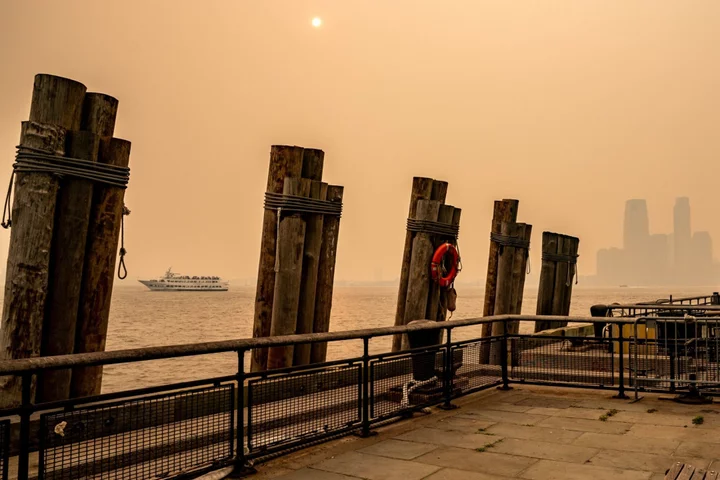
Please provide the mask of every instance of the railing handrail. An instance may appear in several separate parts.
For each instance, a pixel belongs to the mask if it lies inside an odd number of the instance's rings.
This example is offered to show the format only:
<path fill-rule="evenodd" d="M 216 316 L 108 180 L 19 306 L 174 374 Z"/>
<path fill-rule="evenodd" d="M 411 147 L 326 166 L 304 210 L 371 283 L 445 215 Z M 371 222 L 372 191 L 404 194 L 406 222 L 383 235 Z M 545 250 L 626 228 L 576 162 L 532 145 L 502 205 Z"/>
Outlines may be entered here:
<path fill-rule="evenodd" d="M 544 316 L 532 315 L 497 315 L 422 324 L 341 331 L 337 332 L 299 334 L 282 336 L 251 338 L 178 345 L 147 347 L 100 352 L 62 355 L 0 361 L 0 376 L 35 373 L 39 371 L 68 368 L 79 366 L 92 366 L 107 365 L 230 352 L 260 348 L 332 341 L 355 340 L 426 330 L 444 329 L 516 320 L 521 321 L 534 321 L 538 320 L 579 323 L 593 323 L 633 324 L 638 318 L 628 317 Z"/>
<path fill-rule="evenodd" d="M 612 310 L 626 309 L 647 310 L 675 310 L 679 311 L 694 310 L 703 310 L 716 311 L 720 312 L 720 305 L 684 305 L 639 303 L 641 304 L 600 304 L 594 305 L 598 307 L 602 306 Z"/>

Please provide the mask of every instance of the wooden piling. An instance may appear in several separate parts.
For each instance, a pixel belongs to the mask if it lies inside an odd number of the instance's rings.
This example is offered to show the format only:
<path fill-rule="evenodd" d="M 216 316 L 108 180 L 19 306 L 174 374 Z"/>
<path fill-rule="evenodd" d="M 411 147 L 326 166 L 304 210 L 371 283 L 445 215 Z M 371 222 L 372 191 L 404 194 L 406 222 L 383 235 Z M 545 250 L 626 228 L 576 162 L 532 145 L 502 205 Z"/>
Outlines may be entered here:
<path fill-rule="evenodd" d="M 87 242 L 75 340 L 75 353 L 101 352 L 105 350 L 119 238 L 123 212 L 125 189 L 103 184 L 95 184 L 94 197 L 88 230 Z M 73 368 L 70 395 L 75 398 L 100 394 L 102 381 L 102 366 Z M 119 167 L 128 167 L 131 145 L 130 141 L 114 138 L 101 140 L 98 162 Z"/>
<path fill-rule="evenodd" d="M 579 243 L 578 238 L 551 232 L 543 232 L 543 256 L 549 257 L 543 259 L 538 295 L 538 301 L 536 311 L 536 315 L 544 315 L 565 316 L 569 315 L 573 282 L 575 273 L 575 265 L 568 261 L 559 261 L 558 256 L 573 260 L 577 254 Z M 568 322 L 536 321 L 535 332 L 566 326 Z"/>
<path fill-rule="evenodd" d="M 511 310 L 507 313 L 517 314 L 521 314 L 524 292 L 525 281 L 528 273 L 529 249 L 525 248 L 515 248 L 515 255 L 513 260 Z M 521 223 L 518 224 L 519 232 L 519 237 L 525 244 L 529 245 L 531 239 L 532 225 Z M 508 333 L 517 334 L 519 330 L 519 321 L 512 321 L 508 323 Z"/>
<path fill-rule="evenodd" d="M 423 232 L 418 232 L 413 240 L 412 252 L 408 280 L 408 284 L 405 311 L 405 325 L 414 320 L 421 320 L 425 318 L 431 281 L 430 274 L 430 265 L 434 251 L 431 235 Z M 440 201 L 419 199 L 415 219 L 429 221 L 437 221 L 441 203 Z M 402 349 L 407 348 L 407 337 L 403 334 Z"/>
<path fill-rule="evenodd" d="M 264 212 L 254 314 L 253 337 L 266 337 L 270 335 L 275 284 L 275 259 L 277 228 L 277 211 L 266 209 Z M 303 147 L 275 145 L 271 149 L 267 188 L 267 192 L 281 194 L 283 190 L 286 177 L 296 178 L 301 176 L 303 165 Z M 252 349 L 251 368 L 253 372 L 267 370 L 268 349 Z"/>
<path fill-rule="evenodd" d="M 340 216 L 326 216 L 323 221 L 322 242 L 319 259 L 318 273 L 315 302 L 315 310 L 313 320 L 313 333 L 328 333 L 329 329 L 337 249 L 339 234 Z M 311 349 L 311 363 L 320 363 L 326 361 L 327 351 L 327 342 L 313 343 Z M 344 190 L 342 186 L 330 185 L 327 189 L 327 194 L 326 198 L 328 201 L 342 203 Z"/>
<path fill-rule="evenodd" d="M 409 269 L 412 251 L 412 246 L 415 233 L 408 230 L 407 229 L 401 265 L 395 320 L 394 326 L 400 326 L 404 325 L 405 319 L 405 304 L 407 296 Z M 414 177 L 411 190 L 408 218 L 415 218 L 418 200 L 423 199 L 430 199 L 433 189 L 434 179 L 423 177 Z M 400 350 L 402 345 L 402 335 L 394 335 L 391 348 L 393 352 Z M 439 194 L 441 184 L 435 186 L 436 194 Z"/>
<path fill-rule="evenodd" d="M 300 213 L 289 213 L 281 216 L 277 237 L 277 251 L 275 271 L 274 299 L 272 311 L 270 336 L 290 335 L 294 333 L 297 322 L 301 284 L 306 225 L 305 220 Z M 293 345 L 278 347 L 270 347 L 268 355 L 268 369 L 284 368 L 292 366 L 293 358 Z M 310 180 L 301 178 L 295 178 L 287 177 L 282 194 L 307 197 L 310 192 Z"/>
<path fill-rule="evenodd" d="M 447 296 L 448 290 L 443 288 L 441 291 L 440 304 L 437 317 L 437 321 L 443 321 L 447 320 L 448 304 Z M 459 227 L 460 223 L 462 209 L 458 208 L 454 208 L 453 216 L 451 221 L 451 225 Z"/>
<path fill-rule="evenodd" d="M 491 240 L 489 246 L 489 253 L 486 277 L 485 292 L 483 312 L 483 316 L 490 316 L 494 315 L 497 286 L 498 264 L 499 246 L 496 242 Z M 512 199 L 503 199 L 494 203 L 493 217 L 491 223 L 491 233 L 500 234 L 503 222 L 516 222 L 517 220 L 519 201 Z M 489 349 L 482 348 L 480 355 L 480 363 L 488 363 L 490 354 Z M 488 337 L 492 335 L 492 327 L 490 323 L 482 326 L 482 337 Z"/>
<path fill-rule="evenodd" d="M 15 177 L 14 198 L 11 210 L 13 219 L 7 263 L 0 342 L 0 358 L 4 360 L 39 356 L 42 340 L 42 327 L 49 282 L 50 254 L 59 181 L 58 177 L 47 173 L 19 172 Z M 61 155 L 65 153 L 66 131 L 79 128 L 85 87 L 81 83 L 64 78 L 41 74 L 35 77 L 29 120 L 22 123 L 20 144 L 47 153 Z M 8 407 L 20 404 L 20 383 L 16 377 L 3 378 L 0 406 Z"/>
<path fill-rule="evenodd" d="M 440 297 L 445 288 L 441 288 L 437 282 L 431 281 L 426 313 L 424 319 L 437 320 L 440 312 Z M 440 205 L 437 222 L 449 225 L 452 224 L 455 207 L 448 205 Z M 432 235 L 433 252 L 444 243 L 449 241 L 454 243 L 454 239 L 446 236 Z"/>
<path fill-rule="evenodd" d="M 518 250 L 525 250 L 522 248 L 509 245 L 499 245 L 497 269 L 497 278 L 494 310 L 494 315 L 512 314 L 516 304 L 517 293 L 513 290 L 517 288 L 516 278 L 514 275 L 516 259 L 520 257 Z M 503 222 L 501 226 L 501 235 L 519 240 L 523 238 L 526 230 L 526 225 L 513 222 Z M 492 322 L 492 336 L 502 336 L 505 332 L 505 322 Z M 499 365 L 500 361 L 499 345 L 495 344 L 491 347 L 490 363 Z M 512 327 L 508 324 L 508 333 Z"/>
<path fill-rule="evenodd" d="M 58 195 L 51 251 L 50 274 L 49 288 L 42 334 L 41 355 L 46 356 L 73 354 L 87 236 L 93 192 L 93 182 L 87 179 L 68 177 L 62 180 Z M 49 402 L 69 399 L 71 373 L 70 369 L 44 371 L 38 375 L 37 398 L 39 402 Z M 96 162 L 99 150 L 100 136 L 88 131 L 70 131 L 68 135 L 67 156 Z"/>
<path fill-rule="evenodd" d="M 319 262 L 322 244 L 323 218 L 322 214 L 307 215 L 303 257 L 301 291 L 300 295 L 297 322 L 295 333 L 299 334 L 308 333 L 313 333 Z M 303 344 L 294 346 L 294 365 L 306 365 L 310 363 L 311 353 L 311 344 Z M 312 180 L 310 188 L 310 197 L 315 199 L 326 200 L 328 184 Z"/>

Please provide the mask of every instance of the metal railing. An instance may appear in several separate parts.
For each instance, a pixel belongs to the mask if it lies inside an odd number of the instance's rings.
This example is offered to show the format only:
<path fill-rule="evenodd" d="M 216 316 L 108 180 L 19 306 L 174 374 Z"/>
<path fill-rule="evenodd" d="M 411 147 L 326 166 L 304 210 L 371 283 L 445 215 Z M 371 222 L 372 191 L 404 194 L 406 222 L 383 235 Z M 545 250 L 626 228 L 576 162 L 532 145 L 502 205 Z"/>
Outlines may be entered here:
<path fill-rule="evenodd" d="M 11 455 L 17 466 L 17 478 L 61 479 L 92 478 L 134 479 L 155 478 L 190 478 L 209 471 L 232 466 L 236 474 L 243 474 L 255 462 L 352 432 L 368 436 L 375 425 L 405 417 L 419 409 L 434 405 L 451 408 L 453 399 L 491 387 L 507 388 L 516 383 L 616 390 L 619 397 L 626 398 L 626 388 L 673 392 L 692 383 L 717 391 L 719 319 L 662 319 L 662 325 L 675 325 L 671 328 L 660 328 L 657 318 L 542 317 L 511 315 L 397 327 L 240 340 L 27 359 L 0 362 L 0 376 L 16 375 L 22 382 L 23 397 L 18 407 L 0 411 L 0 459 L 5 479 Z M 33 378 L 42 371 L 80 366 L 106 365 L 219 353 L 236 352 L 238 369 L 234 375 L 112 393 L 51 403 L 33 403 L 32 392 Z M 246 372 L 246 360 L 254 348 L 352 340 L 362 342 L 362 355 L 318 364 L 263 372 Z M 478 339 L 479 329 L 471 327 L 494 322 L 534 322 L 538 320 L 567 321 L 604 326 L 583 337 L 577 329 L 558 330 L 553 336 L 509 333 Z M 374 353 L 370 343 L 400 333 L 415 335 L 427 330 L 442 330 L 443 339 L 438 345 L 391 353 Z M 688 380 L 692 367 L 702 380 Z"/>

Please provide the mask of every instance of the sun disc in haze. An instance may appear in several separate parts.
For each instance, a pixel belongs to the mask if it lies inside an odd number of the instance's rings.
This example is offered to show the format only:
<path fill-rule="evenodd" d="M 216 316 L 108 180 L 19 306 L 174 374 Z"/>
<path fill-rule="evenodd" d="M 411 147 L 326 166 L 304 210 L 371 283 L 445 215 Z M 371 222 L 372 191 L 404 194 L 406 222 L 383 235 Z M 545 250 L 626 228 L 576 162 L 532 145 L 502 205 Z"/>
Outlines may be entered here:
<path fill-rule="evenodd" d="M 320 27 L 322 24 L 322 19 L 318 17 L 314 17 L 311 22 L 312 26 L 316 28 Z"/>

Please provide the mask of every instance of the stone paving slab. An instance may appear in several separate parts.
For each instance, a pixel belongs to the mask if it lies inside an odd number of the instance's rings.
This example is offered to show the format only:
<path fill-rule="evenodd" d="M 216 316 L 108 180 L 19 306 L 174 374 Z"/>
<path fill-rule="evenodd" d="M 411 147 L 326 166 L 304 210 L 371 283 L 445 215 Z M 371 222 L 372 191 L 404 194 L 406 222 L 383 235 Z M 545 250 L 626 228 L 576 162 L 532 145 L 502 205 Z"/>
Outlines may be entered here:
<path fill-rule="evenodd" d="M 562 428 L 548 428 L 537 426 L 524 426 L 505 423 L 499 423 L 490 427 L 485 431 L 488 433 L 493 433 L 500 436 L 517 439 L 537 441 L 543 441 L 561 444 L 567 444 L 572 443 L 584 433 L 581 431 L 563 430 Z"/>
<path fill-rule="evenodd" d="M 558 444 L 546 442 L 521 440 L 517 439 L 506 439 L 496 444 L 492 447 L 492 452 L 533 458 L 555 460 L 574 463 L 584 463 L 599 453 L 598 449 L 568 445 L 558 446 Z"/>
<path fill-rule="evenodd" d="M 696 441 L 710 443 L 720 444 L 720 432 L 716 429 L 699 428 L 694 426 L 682 427 L 664 426 L 640 424 L 634 424 L 627 434 L 643 438 L 670 438 L 679 440 Z"/>
<path fill-rule="evenodd" d="M 447 430 L 458 431 L 468 433 L 476 433 L 481 430 L 486 430 L 497 423 L 481 419 L 462 417 L 449 417 L 447 418 L 441 419 L 429 425 L 433 428 Z"/>
<path fill-rule="evenodd" d="M 618 450 L 630 452 L 651 453 L 666 455 L 671 455 L 680 446 L 680 441 L 663 438 L 643 438 L 640 442 L 637 437 L 625 434 L 623 435 L 586 432 L 581 435 L 574 443 L 574 445 L 610 450 Z"/>
<path fill-rule="evenodd" d="M 506 455 L 488 452 L 477 452 L 459 448 L 445 447 L 418 458 L 414 461 L 428 464 L 468 471 L 472 471 L 486 474 L 512 477 L 518 474 L 537 461 L 536 459 Z"/>
<path fill-rule="evenodd" d="M 633 470 L 640 470 L 659 473 L 664 473 L 673 462 L 689 463 L 699 468 L 706 468 L 710 462 L 703 459 L 662 455 L 634 452 L 612 451 L 603 450 L 590 461 L 593 465 Z"/>
<path fill-rule="evenodd" d="M 372 455 L 368 455 L 356 452 L 348 452 L 337 457 L 331 458 L 312 467 L 316 469 L 372 480 L 420 480 L 437 471 L 441 467 L 428 464 L 388 458 Z"/>
<path fill-rule="evenodd" d="M 402 440 L 414 442 L 427 443 L 438 445 L 471 449 L 480 448 L 491 442 L 495 442 L 502 439 L 502 437 L 492 436 L 479 433 L 473 433 L 471 434 L 432 428 L 419 428 L 396 438 Z"/>
<path fill-rule="evenodd" d="M 388 439 L 357 451 L 363 453 L 405 460 L 410 460 L 430 452 L 438 448 L 438 445 L 397 440 L 393 439 Z"/>
<path fill-rule="evenodd" d="M 353 477 L 320 470 L 308 468 L 304 468 L 276 478 L 284 480 L 355 480 L 359 477 Z"/>
<path fill-rule="evenodd" d="M 715 459 L 720 458 L 720 445 L 714 443 L 690 441 L 682 441 L 677 449 L 675 453 L 678 456 L 698 457 L 705 458 L 711 458 Z M 720 437 L 720 431 L 716 433 Z M 720 466 L 716 463 L 715 466 Z"/>
<path fill-rule="evenodd" d="M 500 411 L 480 408 L 468 407 L 467 409 L 463 409 L 463 412 L 457 415 L 458 418 L 464 418 L 479 419 L 487 421 L 512 423 L 520 425 L 536 424 L 550 417 L 541 415 L 534 415 L 526 413 Z"/>
<path fill-rule="evenodd" d="M 538 426 L 549 428 L 558 428 L 586 432 L 621 434 L 630 430 L 633 425 L 628 423 L 612 422 L 603 422 L 599 420 L 577 419 L 571 419 L 554 416 L 537 423 Z"/>
<path fill-rule="evenodd" d="M 685 427 L 687 425 L 692 425 L 692 420 L 695 416 L 672 414 L 667 414 L 658 412 L 654 413 L 620 411 L 608 419 L 609 422 L 620 422 L 638 424 Z"/>
<path fill-rule="evenodd" d="M 573 418 L 597 420 L 607 410 L 599 409 L 592 409 L 576 407 L 571 407 L 563 409 L 539 407 L 534 407 L 526 413 L 550 416 L 555 416 L 569 418 Z"/>
<path fill-rule="evenodd" d="M 652 474 L 648 472 L 636 471 L 577 464 L 545 460 L 541 460 L 522 473 L 519 478 L 534 480 L 598 480 L 602 479 L 623 480 L 648 480 Z"/>
<path fill-rule="evenodd" d="M 423 480 L 497 480 L 510 479 L 513 477 L 506 477 L 493 474 L 487 474 L 469 471 L 460 470 L 448 468 L 444 468 Z"/>

